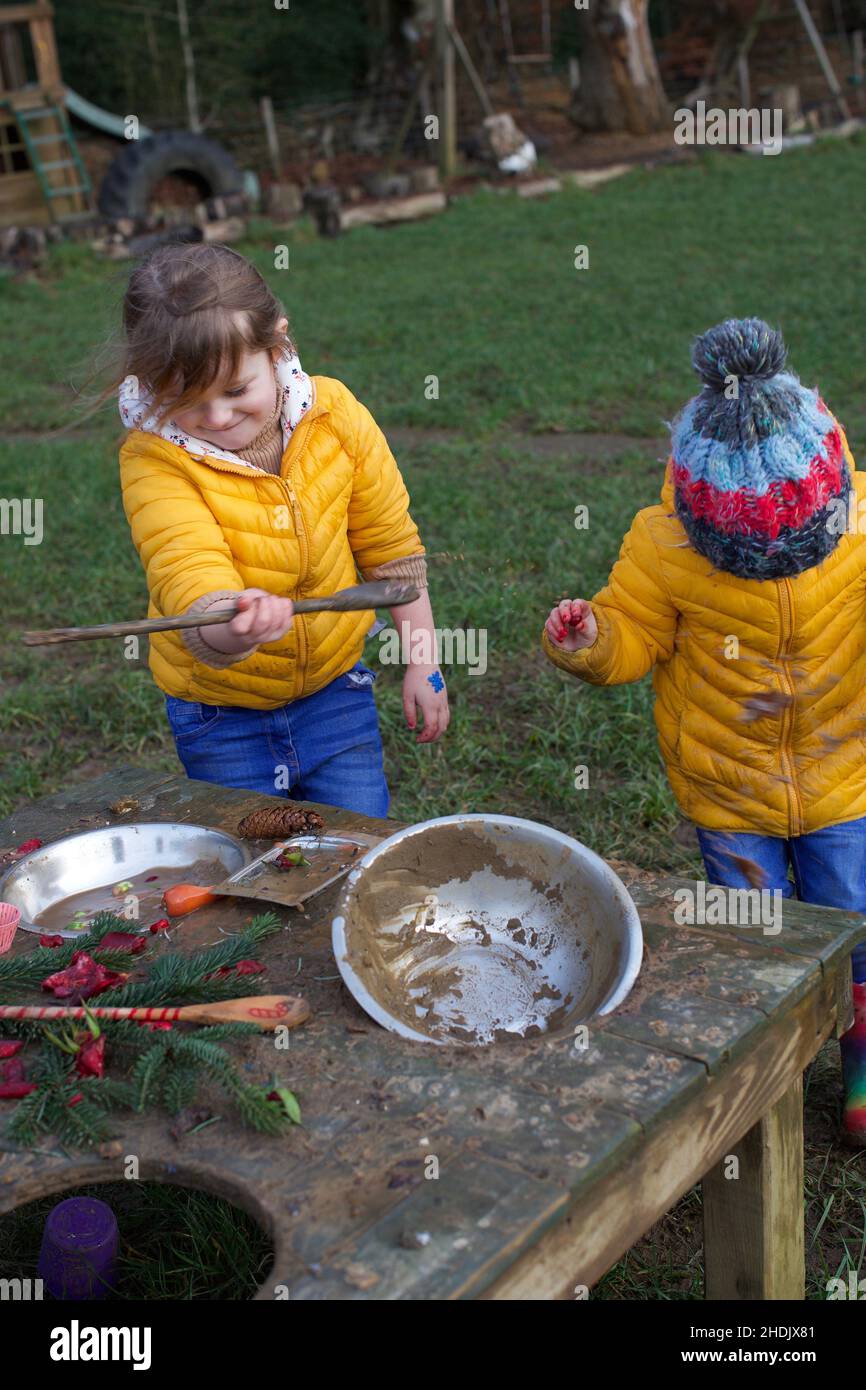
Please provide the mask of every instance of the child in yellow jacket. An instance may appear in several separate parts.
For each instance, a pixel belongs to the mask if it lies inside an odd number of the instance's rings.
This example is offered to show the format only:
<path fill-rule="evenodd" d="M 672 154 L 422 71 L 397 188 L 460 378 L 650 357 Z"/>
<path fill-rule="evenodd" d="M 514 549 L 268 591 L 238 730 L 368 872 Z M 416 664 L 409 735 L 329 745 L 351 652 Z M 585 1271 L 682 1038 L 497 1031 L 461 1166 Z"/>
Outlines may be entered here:
<path fill-rule="evenodd" d="M 726 321 L 696 340 L 692 361 L 704 385 L 676 419 L 661 503 L 638 512 L 605 587 L 591 599 L 564 600 L 550 612 L 541 641 L 550 661 L 593 685 L 633 682 L 653 670 L 656 727 L 670 782 L 683 813 L 695 822 L 709 882 L 737 889 L 762 888 L 827 906 L 866 912 L 866 539 L 863 529 L 866 478 L 856 471 L 843 431 L 818 395 L 786 370 L 782 336 L 758 319 Z M 857 1142 L 866 1143 L 866 944 L 854 951 L 855 1025 L 842 1040 L 845 1132 Z"/>
<path fill-rule="evenodd" d="M 153 635 L 150 648 L 151 672 L 163 693 L 179 757 L 191 778 L 338 805 L 371 816 L 386 816 L 389 801 L 372 686 L 375 675 L 360 659 L 372 612 L 293 614 L 293 598 L 334 593 L 359 579 L 402 578 L 418 586 L 419 599 L 391 610 L 410 656 L 403 682 L 403 709 L 410 730 L 422 721 L 419 743 L 440 739 L 449 721 L 447 694 L 438 666 L 423 547 L 409 511 L 409 496 L 384 436 L 367 410 L 340 381 L 306 375 L 289 338 L 286 314 L 260 274 L 247 260 L 225 246 L 203 244 L 160 247 L 132 272 L 124 302 L 125 358 L 119 378 L 119 409 L 128 434 L 119 454 L 123 502 L 150 592 L 149 617 L 207 613 L 236 604 L 240 610 L 231 622 Z"/>

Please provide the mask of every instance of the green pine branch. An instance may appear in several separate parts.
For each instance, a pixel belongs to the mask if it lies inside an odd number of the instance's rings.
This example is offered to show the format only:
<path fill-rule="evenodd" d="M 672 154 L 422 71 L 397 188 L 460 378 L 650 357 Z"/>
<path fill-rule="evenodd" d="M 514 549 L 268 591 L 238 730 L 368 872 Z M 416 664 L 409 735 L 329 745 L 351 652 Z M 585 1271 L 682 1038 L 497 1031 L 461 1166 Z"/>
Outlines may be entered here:
<path fill-rule="evenodd" d="M 267 1100 L 264 1087 L 248 1082 L 220 1044 L 243 1037 L 261 1035 L 254 1024 L 234 1023 L 207 1026 L 186 1034 L 178 1029 L 151 1031 L 130 1020 L 98 1020 L 106 1039 L 109 1061 L 123 1066 L 127 1079 L 79 1077 L 73 1056 L 50 1043 L 40 1022 L 23 1020 L 6 1023 L 2 1033 L 39 1045 L 34 1056 L 28 1047 L 28 1074 L 37 1088 L 19 1102 L 6 1131 L 14 1141 L 31 1146 L 48 1134 L 70 1147 L 88 1147 L 109 1137 L 111 1114 L 127 1108 L 140 1112 L 160 1105 L 174 1115 L 192 1102 L 203 1083 L 212 1083 L 234 1105 L 243 1124 L 276 1136 L 292 1122 L 283 1108 Z M 211 973 L 249 957 L 263 939 L 282 929 L 276 913 L 257 915 L 243 932 L 189 957 L 173 951 L 160 956 L 151 965 L 147 980 L 102 993 L 93 999 L 93 1006 L 148 1006 L 237 997 L 237 980 L 206 980 Z M 40 948 L 14 962 L 0 962 L 0 988 L 37 988 L 46 974 L 65 968 L 76 950 L 85 949 L 99 959 L 129 963 L 128 954 L 98 951 L 98 943 L 106 933 L 129 925 L 111 913 L 99 914 L 86 938 L 57 949 Z"/>

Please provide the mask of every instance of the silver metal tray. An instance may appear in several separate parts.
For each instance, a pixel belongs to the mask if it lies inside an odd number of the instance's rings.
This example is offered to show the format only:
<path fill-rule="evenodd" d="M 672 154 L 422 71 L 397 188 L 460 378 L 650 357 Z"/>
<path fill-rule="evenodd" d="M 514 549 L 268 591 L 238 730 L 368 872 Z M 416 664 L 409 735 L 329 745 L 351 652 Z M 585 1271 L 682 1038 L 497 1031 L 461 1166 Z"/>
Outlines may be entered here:
<path fill-rule="evenodd" d="M 361 831 L 342 834 L 296 835 L 274 844 L 266 852 L 213 888 L 221 894 L 255 898 L 293 907 L 299 905 L 337 881 L 353 867 L 364 854 L 383 840 L 384 836 Z M 282 870 L 273 863 L 286 850 L 301 850 L 310 863 Z"/>
<path fill-rule="evenodd" d="M 72 939 L 80 933 L 36 922 L 37 916 L 67 899 L 145 875 L 157 865 L 181 870 L 207 860 L 215 861 L 214 878 L 239 870 L 250 858 L 250 849 L 241 841 L 222 831 L 198 825 L 156 822 L 113 826 L 79 833 L 48 844 L 17 861 L 0 879 L 0 900 L 14 904 L 21 911 L 21 929 L 39 933 L 50 932 Z M 145 929 L 147 921 L 130 919 L 128 931 Z M 117 900 L 114 910 L 123 915 L 123 900 Z M 158 909 L 148 907 L 154 918 L 163 915 Z"/>

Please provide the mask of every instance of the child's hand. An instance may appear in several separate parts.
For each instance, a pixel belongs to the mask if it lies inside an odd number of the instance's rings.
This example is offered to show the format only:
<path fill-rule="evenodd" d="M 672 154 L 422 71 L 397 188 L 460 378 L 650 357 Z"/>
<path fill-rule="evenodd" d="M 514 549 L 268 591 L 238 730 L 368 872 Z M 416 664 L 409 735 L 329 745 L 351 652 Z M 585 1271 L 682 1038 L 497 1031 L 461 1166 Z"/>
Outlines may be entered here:
<path fill-rule="evenodd" d="M 240 592 L 234 600 L 215 605 L 211 611 L 237 604 L 240 611 L 228 624 L 200 628 L 203 641 L 217 650 L 229 654 L 242 652 L 266 643 L 277 641 L 291 629 L 293 622 L 293 605 L 291 600 L 279 597 L 257 588 L 250 588 Z"/>
<path fill-rule="evenodd" d="M 588 647 L 596 640 L 598 633 L 596 620 L 589 602 L 580 599 L 572 600 L 563 599 L 551 612 L 544 627 L 552 641 L 565 651 L 575 651 Z"/>
<path fill-rule="evenodd" d="M 274 595 L 259 589 L 245 589 L 238 595 L 237 604 L 239 611 L 237 615 L 227 626 L 229 632 L 242 641 L 242 646 L 260 645 L 280 640 L 293 626 L 293 605 L 291 600 Z"/>
<path fill-rule="evenodd" d="M 450 714 L 446 689 L 439 667 L 419 664 L 408 666 L 403 683 L 403 708 L 408 727 L 413 731 L 417 725 L 417 708 L 421 713 L 423 725 L 416 742 L 420 743 L 436 741 L 443 735 L 450 721 Z"/>

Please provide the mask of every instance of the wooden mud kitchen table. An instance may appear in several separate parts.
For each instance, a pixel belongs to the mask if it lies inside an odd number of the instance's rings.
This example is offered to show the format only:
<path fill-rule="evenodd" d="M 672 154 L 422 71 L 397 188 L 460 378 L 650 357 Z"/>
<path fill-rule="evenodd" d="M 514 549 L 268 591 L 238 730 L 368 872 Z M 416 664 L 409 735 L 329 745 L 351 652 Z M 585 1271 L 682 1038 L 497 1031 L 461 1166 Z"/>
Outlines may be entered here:
<path fill-rule="evenodd" d="M 268 972 L 252 991 L 303 994 L 313 1015 L 278 1052 L 269 1034 L 231 1044 L 252 1076 L 277 1076 L 299 1096 L 304 1123 L 273 1139 L 242 1128 L 229 1116 L 175 1142 L 162 1112 L 120 1120 L 122 1152 L 139 1156 L 139 1177 L 207 1189 L 239 1204 L 270 1231 L 275 1250 L 273 1270 L 257 1297 L 302 1300 L 572 1299 L 600 1278 L 693 1183 L 703 1180 L 707 1298 L 804 1298 L 802 1072 L 827 1039 L 852 1022 L 849 953 L 866 935 L 866 921 L 858 915 L 786 902 L 780 935 L 727 927 L 676 925 L 673 892 L 686 882 L 642 875 L 627 883 L 640 911 L 645 943 L 643 970 L 623 1006 L 589 1028 L 587 1047 L 576 1047 L 572 1034 L 465 1049 L 407 1042 L 369 1019 L 343 986 L 331 953 L 331 920 L 339 884 L 311 900 L 303 911 L 278 908 L 285 929 L 260 947 Z M 3 823 L 0 844 L 13 845 L 35 835 L 47 842 L 100 825 L 129 821 L 182 821 L 235 831 L 241 816 L 268 799 L 175 776 L 126 768 L 26 807 Z M 62 1155 L 24 1150 L 0 1138 L 0 1211 L 83 1184 L 121 1179 L 123 1160 L 86 1152 Z M 170 949 L 201 950 L 269 905 L 230 897 L 179 921 Z M 395 831 L 400 826 L 321 806 L 328 829 Z M 139 801 L 134 816 L 115 816 L 107 808 L 121 797 Z M 19 931 L 13 951 L 31 950 L 37 938 Z M 726 1180 L 724 1159 L 736 1154 L 740 1177 Z"/>

